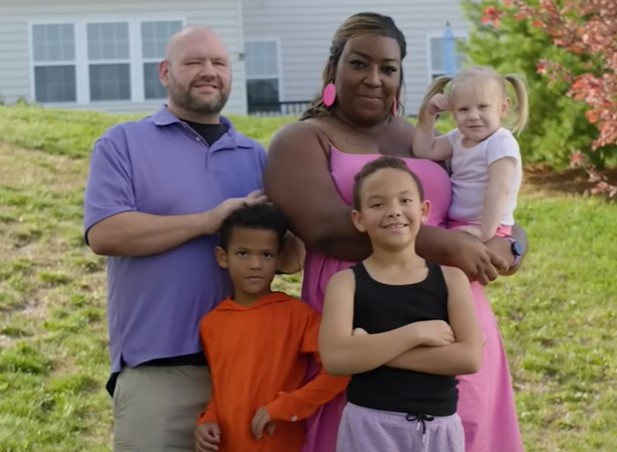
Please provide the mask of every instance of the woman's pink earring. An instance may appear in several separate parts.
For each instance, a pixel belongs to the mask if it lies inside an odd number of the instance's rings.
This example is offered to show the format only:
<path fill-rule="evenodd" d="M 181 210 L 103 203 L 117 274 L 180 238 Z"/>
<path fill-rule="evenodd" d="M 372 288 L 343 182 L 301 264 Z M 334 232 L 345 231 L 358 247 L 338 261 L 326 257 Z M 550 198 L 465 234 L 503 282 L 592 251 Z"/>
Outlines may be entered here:
<path fill-rule="evenodd" d="M 330 82 L 324 87 L 322 95 L 322 100 L 324 105 L 329 108 L 333 105 L 336 99 L 336 89 L 334 83 Z"/>
<path fill-rule="evenodd" d="M 398 103 L 396 98 L 394 98 L 392 106 L 392 114 L 393 116 L 397 116 L 398 114 Z"/>

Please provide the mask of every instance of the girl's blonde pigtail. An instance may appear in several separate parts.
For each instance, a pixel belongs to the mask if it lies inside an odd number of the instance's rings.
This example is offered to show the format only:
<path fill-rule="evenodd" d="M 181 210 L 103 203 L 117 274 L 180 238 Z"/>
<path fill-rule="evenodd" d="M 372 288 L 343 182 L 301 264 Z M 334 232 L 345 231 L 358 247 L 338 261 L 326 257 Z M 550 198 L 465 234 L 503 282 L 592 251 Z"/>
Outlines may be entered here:
<path fill-rule="evenodd" d="M 512 133 L 519 133 L 524 129 L 527 123 L 529 113 L 528 96 L 528 92 L 526 84 L 524 80 L 521 76 L 514 74 L 509 74 L 503 77 L 504 79 L 511 84 L 514 90 L 516 98 L 516 103 L 515 108 L 516 114 L 516 118 L 511 127 Z"/>
<path fill-rule="evenodd" d="M 425 114 L 430 100 L 434 95 L 438 94 L 443 93 L 446 87 L 452 80 L 452 78 L 448 76 L 441 76 L 436 78 L 429 87 L 427 92 L 423 100 L 419 109 L 418 116 L 418 122 L 422 119 Z"/>

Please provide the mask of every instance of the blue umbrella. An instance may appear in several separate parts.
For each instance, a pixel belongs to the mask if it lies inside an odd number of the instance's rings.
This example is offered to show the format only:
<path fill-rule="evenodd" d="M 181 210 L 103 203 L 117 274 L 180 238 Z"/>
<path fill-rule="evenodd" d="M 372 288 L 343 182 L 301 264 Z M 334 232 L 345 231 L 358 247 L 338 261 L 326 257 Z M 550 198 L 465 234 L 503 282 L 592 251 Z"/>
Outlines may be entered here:
<path fill-rule="evenodd" d="M 455 38 L 449 22 L 447 22 L 444 31 L 442 38 L 442 54 L 444 74 L 451 77 L 456 74 L 458 65 Z"/>

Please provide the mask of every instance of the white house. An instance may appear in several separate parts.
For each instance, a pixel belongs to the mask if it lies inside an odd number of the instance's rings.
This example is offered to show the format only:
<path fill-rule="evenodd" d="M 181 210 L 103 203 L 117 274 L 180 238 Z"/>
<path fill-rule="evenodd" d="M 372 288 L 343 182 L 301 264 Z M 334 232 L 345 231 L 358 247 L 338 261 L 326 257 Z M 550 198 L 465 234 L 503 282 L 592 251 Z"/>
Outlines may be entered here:
<path fill-rule="evenodd" d="M 328 54 L 331 38 L 337 26 L 349 15 L 362 11 L 374 11 L 392 16 L 407 37 L 408 55 L 405 61 L 406 112 L 414 114 L 425 89 L 432 77 L 443 72 L 441 55 L 444 26 L 449 21 L 455 36 L 465 37 L 468 26 L 461 12 L 459 0 L 285 0 L 107 0 L 103 2 L 92 0 L 1 0 L 0 5 L 0 60 L 3 64 L 0 73 L 0 101 L 10 104 L 20 98 L 52 107 L 91 109 L 116 112 L 151 112 L 164 101 L 165 93 L 158 80 L 157 65 L 164 54 L 166 42 L 175 31 L 186 24 L 209 24 L 220 33 L 231 54 L 234 84 L 226 112 L 240 114 L 262 110 L 290 111 L 295 102 L 300 109 L 319 92 L 321 71 Z"/>

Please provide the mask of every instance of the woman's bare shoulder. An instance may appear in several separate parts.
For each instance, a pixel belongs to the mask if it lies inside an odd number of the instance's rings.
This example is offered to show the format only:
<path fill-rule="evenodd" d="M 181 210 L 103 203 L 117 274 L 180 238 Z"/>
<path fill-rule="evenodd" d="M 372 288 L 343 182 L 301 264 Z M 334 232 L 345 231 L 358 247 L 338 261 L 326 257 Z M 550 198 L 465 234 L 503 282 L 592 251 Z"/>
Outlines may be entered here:
<path fill-rule="evenodd" d="M 394 117 L 391 123 L 391 130 L 398 135 L 405 138 L 412 138 L 415 131 L 415 127 L 407 118 L 403 117 Z"/>
<path fill-rule="evenodd" d="M 412 147 L 415 127 L 405 118 L 399 117 L 394 117 L 380 134 L 378 143 L 382 153 L 405 158 L 413 156 Z"/>
<path fill-rule="evenodd" d="M 327 147 L 328 141 L 328 137 L 324 130 L 315 121 L 309 120 L 303 121 L 294 121 L 284 125 L 275 133 L 270 143 L 269 152 L 277 152 L 278 149 L 288 149 L 291 145 L 294 148 L 302 148 L 306 146 L 317 145 L 323 148 Z M 298 144 L 303 144 L 304 146 L 298 146 Z"/>

